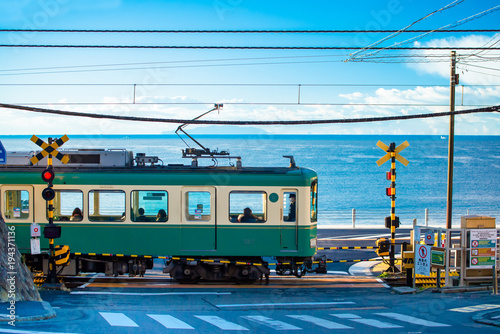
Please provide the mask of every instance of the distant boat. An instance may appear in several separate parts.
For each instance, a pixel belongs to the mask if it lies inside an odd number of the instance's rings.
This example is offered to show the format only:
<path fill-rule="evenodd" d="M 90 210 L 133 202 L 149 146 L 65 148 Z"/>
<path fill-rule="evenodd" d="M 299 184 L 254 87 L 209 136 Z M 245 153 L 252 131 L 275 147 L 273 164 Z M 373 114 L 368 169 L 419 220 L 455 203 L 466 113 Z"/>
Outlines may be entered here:
<path fill-rule="evenodd" d="M 439 137 L 442 139 L 446 139 L 446 137 L 444 136 Z"/>

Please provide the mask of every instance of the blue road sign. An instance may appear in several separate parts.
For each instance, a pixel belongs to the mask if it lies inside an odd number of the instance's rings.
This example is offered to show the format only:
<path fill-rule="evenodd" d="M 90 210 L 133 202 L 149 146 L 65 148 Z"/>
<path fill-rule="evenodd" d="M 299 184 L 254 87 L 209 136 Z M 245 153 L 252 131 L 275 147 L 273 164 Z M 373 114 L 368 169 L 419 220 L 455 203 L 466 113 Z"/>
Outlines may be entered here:
<path fill-rule="evenodd" d="M 0 140 L 0 164 L 6 164 L 7 156 L 5 149 L 3 145 Z"/>

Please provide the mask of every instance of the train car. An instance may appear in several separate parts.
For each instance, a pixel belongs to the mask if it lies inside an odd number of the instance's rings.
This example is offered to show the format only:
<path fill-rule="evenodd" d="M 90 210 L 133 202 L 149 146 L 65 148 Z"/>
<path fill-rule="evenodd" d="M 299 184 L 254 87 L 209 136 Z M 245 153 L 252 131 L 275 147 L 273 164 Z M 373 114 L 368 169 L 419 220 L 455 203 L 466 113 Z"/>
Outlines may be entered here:
<path fill-rule="evenodd" d="M 292 156 L 289 167 L 243 167 L 239 157 L 236 164 L 222 167 L 197 165 L 201 154 L 191 155 L 192 163 L 188 165 L 162 165 L 157 157 L 150 157 L 125 150 L 76 150 L 59 150 L 69 157 L 69 163 L 63 165 L 54 159 L 54 223 L 61 227 L 61 237 L 56 240 L 56 244 L 70 246 L 71 262 L 61 273 L 74 275 L 80 272 L 104 272 L 109 275 L 140 275 L 153 266 L 153 258 L 160 256 L 166 258 L 164 271 L 179 281 L 216 280 L 252 281 L 270 273 L 265 257 L 270 257 L 278 262 L 276 274 L 300 276 L 309 271 L 324 272 L 325 268 L 314 263 L 317 246 L 317 200 L 318 178 L 314 170 L 296 166 Z M 45 158 L 33 166 L 29 159 L 38 152 L 8 153 L 6 165 L 0 165 L 0 181 L 1 213 L 7 225 L 15 227 L 15 241 L 31 267 L 46 271 L 48 240 L 40 237 L 42 254 L 31 255 L 30 227 L 36 222 L 43 229 L 48 223 L 47 203 L 42 196 L 42 190 L 48 186 L 40 176 L 46 165 Z"/>

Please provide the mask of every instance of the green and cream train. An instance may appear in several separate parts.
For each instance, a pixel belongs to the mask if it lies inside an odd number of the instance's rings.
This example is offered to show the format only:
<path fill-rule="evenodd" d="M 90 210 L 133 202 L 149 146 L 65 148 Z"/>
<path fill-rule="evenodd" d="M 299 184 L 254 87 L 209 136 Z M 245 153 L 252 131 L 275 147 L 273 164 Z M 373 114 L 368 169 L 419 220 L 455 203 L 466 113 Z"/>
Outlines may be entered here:
<path fill-rule="evenodd" d="M 124 150 L 59 150 L 69 156 L 69 163 L 65 165 L 54 163 L 54 223 L 61 226 L 61 237 L 55 240 L 56 244 L 70 246 L 72 259 L 62 273 L 75 274 L 82 272 L 104 272 L 109 275 L 141 275 L 153 266 L 153 258 L 158 256 L 166 258 L 164 271 L 179 281 L 222 280 L 252 281 L 270 273 L 265 257 L 270 257 L 277 262 L 276 274 L 301 276 L 306 272 L 325 272 L 326 268 L 313 259 L 317 248 L 317 175 L 313 170 L 296 166 L 292 156 L 289 167 L 243 167 L 239 158 L 236 164 L 224 167 L 199 166 L 197 158 L 193 156 L 191 165 L 158 165 L 158 159 Z M 46 167 L 45 159 L 32 166 L 29 159 L 38 152 L 14 152 L 7 155 L 7 164 L 0 166 L 1 213 L 7 225 L 15 227 L 15 240 L 28 263 L 34 268 L 46 270 L 48 240 L 40 237 L 42 254 L 31 255 L 31 227 L 35 222 L 43 229 L 48 223 L 47 203 L 42 197 L 42 190 L 47 187 L 40 174 Z"/>

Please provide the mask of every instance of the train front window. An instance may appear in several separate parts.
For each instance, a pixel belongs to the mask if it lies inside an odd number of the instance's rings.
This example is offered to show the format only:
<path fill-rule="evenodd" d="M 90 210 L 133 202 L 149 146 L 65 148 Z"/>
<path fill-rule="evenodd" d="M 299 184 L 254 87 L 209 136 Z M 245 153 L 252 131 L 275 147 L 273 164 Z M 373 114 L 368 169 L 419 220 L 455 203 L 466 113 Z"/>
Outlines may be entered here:
<path fill-rule="evenodd" d="M 229 219 L 231 222 L 252 223 L 264 223 L 267 219 L 267 193 L 260 191 L 232 191 L 229 195 Z"/>
<path fill-rule="evenodd" d="M 168 193 L 165 191 L 131 191 L 131 220 L 135 222 L 166 222 L 168 219 Z"/>
<path fill-rule="evenodd" d="M 89 193 L 89 220 L 99 222 L 125 221 L 125 192 L 118 190 L 91 190 Z"/>
<path fill-rule="evenodd" d="M 315 181 L 311 184 L 310 204 L 310 210 L 311 222 L 316 222 L 317 220 L 318 199 L 318 183 L 319 182 Z"/>
<path fill-rule="evenodd" d="M 29 218 L 30 203 L 29 202 L 29 192 L 24 190 L 8 190 L 4 192 L 5 203 L 4 214 L 5 218 L 14 219 L 25 220 Z"/>
<path fill-rule="evenodd" d="M 210 192 L 200 191 L 189 191 L 185 193 L 186 207 L 186 219 L 190 221 L 209 221 L 211 218 L 211 196 Z"/>
<path fill-rule="evenodd" d="M 54 208 L 54 221 L 81 221 L 83 218 L 83 192 L 79 190 L 63 190 L 55 189 Z M 47 220 L 48 218 L 48 209 L 47 211 Z"/>

